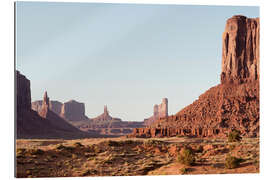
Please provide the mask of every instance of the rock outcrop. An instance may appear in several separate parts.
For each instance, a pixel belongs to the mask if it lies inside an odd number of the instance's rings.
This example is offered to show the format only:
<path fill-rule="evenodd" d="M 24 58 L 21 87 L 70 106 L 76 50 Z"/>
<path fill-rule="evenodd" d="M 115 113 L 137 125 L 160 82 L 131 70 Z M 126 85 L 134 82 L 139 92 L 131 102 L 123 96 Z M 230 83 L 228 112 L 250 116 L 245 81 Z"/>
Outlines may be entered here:
<path fill-rule="evenodd" d="M 148 128 L 138 128 L 134 129 L 130 137 L 168 137 L 180 135 L 184 136 L 207 137 L 226 137 L 229 132 L 234 129 L 239 130 L 244 137 L 259 137 L 259 124 L 260 114 L 259 105 L 259 49 L 259 19 L 250 19 L 243 16 L 234 16 L 227 21 L 223 39 L 223 52 L 222 61 L 221 84 L 211 88 L 203 94 L 195 101 L 174 115 L 162 118 L 155 122 Z"/>
<path fill-rule="evenodd" d="M 58 101 L 49 101 L 49 109 L 61 117 L 68 121 L 74 122 L 77 121 L 87 121 L 88 119 L 88 118 L 85 114 L 85 107 L 84 103 L 81 103 L 74 100 L 70 100 L 70 101 L 63 103 L 62 103 Z M 39 100 L 38 101 L 32 102 L 32 109 L 38 112 L 38 113 L 41 111 L 42 107 L 42 102 L 44 101 Z"/>
<path fill-rule="evenodd" d="M 77 121 L 88 120 L 88 117 L 85 116 L 85 107 L 84 103 L 81 103 L 74 100 L 70 100 L 70 101 L 64 103 L 62 106 L 60 115 L 64 118 L 69 121 Z"/>
<path fill-rule="evenodd" d="M 154 106 L 153 112 L 153 116 L 151 116 L 151 117 L 144 120 L 144 124 L 145 126 L 149 126 L 161 118 L 168 117 L 168 100 L 167 98 L 163 98 L 162 101 L 162 103 L 158 105 L 156 103 Z"/>
<path fill-rule="evenodd" d="M 16 97 L 17 101 L 16 108 L 17 112 L 15 117 L 16 119 L 16 137 L 19 138 L 61 138 L 68 139 L 88 137 L 101 137 L 98 134 L 91 132 L 86 133 L 81 131 L 70 124 L 61 118 L 55 113 L 49 109 L 49 99 L 46 92 L 42 103 L 42 107 L 39 114 L 35 111 L 31 109 L 31 98 L 30 81 L 18 71 L 16 71 Z"/>
<path fill-rule="evenodd" d="M 58 101 L 54 101 L 50 100 L 49 102 L 49 106 L 50 110 L 59 115 L 61 114 L 61 111 L 63 103 L 62 103 Z M 42 103 L 43 101 L 41 100 L 36 101 L 32 102 L 32 109 L 35 111 L 40 112 L 42 108 Z"/>
<path fill-rule="evenodd" d="M 222 39 L 223 43 L 222 56 L 222 64 L 221 83 L 239 83 L 248 82 L 259 79 L 259 51 L 260 29 L 259 18 L 254 19 L 243 16 L 238 15 L 228 19 Z"/>

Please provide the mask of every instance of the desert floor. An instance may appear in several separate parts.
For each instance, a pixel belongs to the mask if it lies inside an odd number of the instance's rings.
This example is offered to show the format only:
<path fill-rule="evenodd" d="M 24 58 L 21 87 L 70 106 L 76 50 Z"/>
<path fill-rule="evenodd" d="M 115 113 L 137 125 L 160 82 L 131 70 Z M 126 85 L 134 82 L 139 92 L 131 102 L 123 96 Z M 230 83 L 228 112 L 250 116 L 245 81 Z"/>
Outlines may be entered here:
<path fill-rule="evenodd" d="M 49 139 L 45 140 L 33 139 L 30 140 L 22 139 L 16 141 L 16 163 L 17 161 L 16 174 L 17 177 L 48 177 L 93 176 L 124 176 L 149 175 L 207 174 L 255 173 L 259 173 L 259 138 L 243 138 L 242 141 L 230 143 L 225 139 L 206 139 L 182 137 L 141 139 L 137 138 L 122 138 L 109 138 L 79 139 L 73 140 Z M 196 160 L 194 165 L 186 166 L 177 161 L 180 152 L 183 147 L 189 147 L 194 154 Z M 228 154 L 243 159 L 237 168 L 231 169 L 225 168 L 225 159 Z"/>

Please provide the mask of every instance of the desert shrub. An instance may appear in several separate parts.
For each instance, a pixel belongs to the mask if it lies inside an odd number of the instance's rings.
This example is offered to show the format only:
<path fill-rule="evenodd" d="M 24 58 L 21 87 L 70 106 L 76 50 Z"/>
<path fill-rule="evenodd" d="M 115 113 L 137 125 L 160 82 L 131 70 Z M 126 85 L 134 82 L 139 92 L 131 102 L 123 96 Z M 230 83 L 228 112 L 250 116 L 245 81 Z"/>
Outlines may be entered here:
<path fill-rule="evenodd" d="M 74 145 L 76 147 L 83 147 L 83 145 L 79 142 L 75 142 Z"/>
<path fill-rule="evenodd" d="M 31 155 L 40 155 L 44 154 L 44 151 L 40 149 L 30 149 L 29 151 Z"/>
<path fill-rule="evenodd" d="M 233 156 L 231 156 L 230 154 L 226 156 L 225 163 L 225 167 L 229 169 L 232 169 L 237 168 L 242 161 L 242 160 L 241 158 L 237 158 Z"/>
<path fill-rule="evenodd" d="M 230 132 L 228 136 L 228 142 L 237 142 L 241 141 L 242 137 L 240 136 L 240 132 L 236 130 L 234 130 Z"/>
<path fill-rule="evenodd" d="M 162 143 L 162 141 L 150 139 L 150 140 L 145 141 L 144 144 L 147 145 L 161 145 Z"/>
<path fill-rule="evenodd" d="M 180 162 L 181 164 L 188 165 L 194 165 L 195 161 L 195 157 L 191 149 L 184 147 L 186 148 L 183 148 L 178 156 L 178 160 L 177 158 L 178 162 Z"/>
<path fill-rule="evenodd" d="M 60 150 L 65 149 L 65 146 L 61 144 L 57 146 L 56 149 Z"/>
<path fill-rule="evenodd" d="M 197 153 L 202 153 L 203 151 L 203 146 L 200 145 L 196 150 Z"/>
<path fill-rule="evenodd" d="M 109 146 L 117 146 L 121 145 L 121 143 L 116 141 L 111 140 L 107 140 L 109 141 L 106 141 L 106 144 Z"/>
<path fill-rule="evenodd" d="M 230 152 L 231 151 L 235 149 L 235 145 L 234 144 L 230 144 L 229 147 Z"/>
<path fill-rule="evenodd" d="M 18 148 L 20 149 L 16 149 L 16 156 L 17 158 L 22 157 L 24 157 L 24 155 L 26 151 L 26 149 L 22 148 Z"/>
<path fill-rule="evenodd" d="M 66 150 L 72 152 L 74 149 L 74 147 L 69 146 L 65 146 L 61 144 L 57 146 L 56 149 L 61 150 Z"/>
<path fill-rule="evenodd" d="M 181 174 L 186 174 L 188 172 L 188 168 L 182 167 L 184 168 L 181 168 L 179 169 Z"/>

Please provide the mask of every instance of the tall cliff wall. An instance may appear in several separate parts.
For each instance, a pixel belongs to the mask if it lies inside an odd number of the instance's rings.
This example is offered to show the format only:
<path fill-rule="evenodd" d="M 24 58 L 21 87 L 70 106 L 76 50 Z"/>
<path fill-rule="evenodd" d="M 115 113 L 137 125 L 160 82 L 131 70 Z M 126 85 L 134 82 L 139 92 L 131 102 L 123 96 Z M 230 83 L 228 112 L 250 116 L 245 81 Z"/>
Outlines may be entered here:
<path fill-rule="evenodd" d="M 31 109 L 31 97 L 30 84 L 30 80 L 29 80 L 23 75 L 18 71 L 16 71 L 16 85 L 17 91 L 16 89 L 17 106 L 17 110 L 27 109 Z"/>
<path fill-rule="evenodd" d="M 222 64 L 221 83 L 241 83 L 245 82 L 252 81 L 259 79 L 259 51 L 260 47 L 259 43 L 260 39 L 260 29 L 259 18 L 247 18 L 244 16 L 237 15 L 227 20 L 224 33 L 222 39 L 223 44 L 222 53 Z"/>

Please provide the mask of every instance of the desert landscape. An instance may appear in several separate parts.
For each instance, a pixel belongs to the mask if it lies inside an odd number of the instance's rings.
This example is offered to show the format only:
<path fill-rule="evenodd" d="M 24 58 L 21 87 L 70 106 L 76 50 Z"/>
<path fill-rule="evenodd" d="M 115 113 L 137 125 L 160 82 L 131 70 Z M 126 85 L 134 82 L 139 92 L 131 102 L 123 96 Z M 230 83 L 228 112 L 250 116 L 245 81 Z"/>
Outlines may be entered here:
<path fill-rule="evenodd" d="M 222 38 L 222 51 L 220 83 L 199 96 L 194 102 L 172 115 L 168 114 L 169 99 L 164 96 L 160 103 L 153 106 L 153 115 L 141 121 L 125 121 L 118 117 L 112 117 L 109 111 L 110 107 L 104 104 L 104 111 L 100 116 L 88 118 L 85 113 L 85 104 L 76 100 L 61 102 L 49 99 L 49 92 L 44 91 L 43 99 L 32 102 L 31 95 L 30 80 L 18 71 L 16 71 L 16 129 L 16 177 L 20 178 L 31 177 L 64 177 L 87 176 L 121 176 L 209 174 L 260 173 L 260 108 L 259 83 L 260 75 L 259 71 L 260 61 L 259 51 L 260 29 L 260 18 L 249 18 L 242 15 L 235 15 L 224 22 L 225 28 Z"/>

